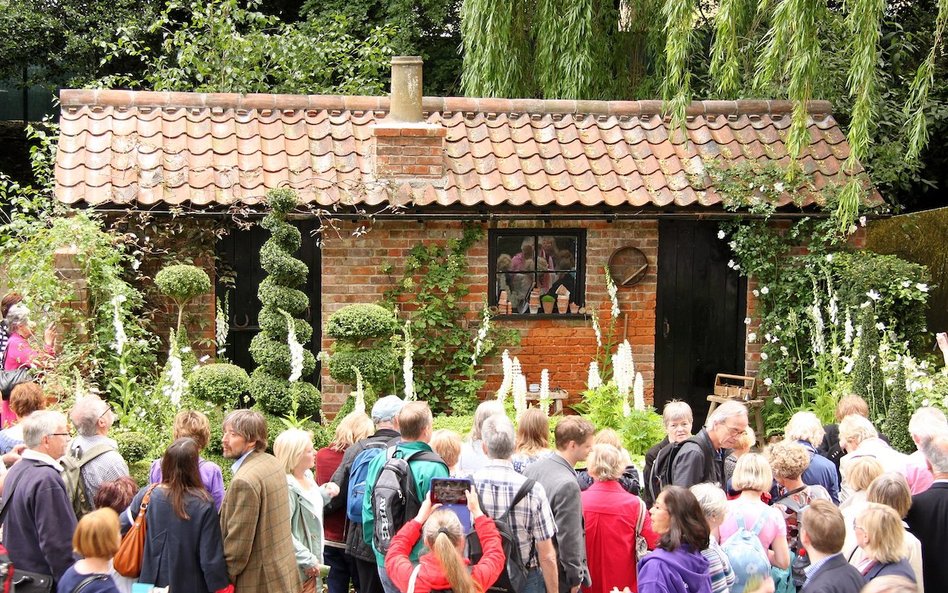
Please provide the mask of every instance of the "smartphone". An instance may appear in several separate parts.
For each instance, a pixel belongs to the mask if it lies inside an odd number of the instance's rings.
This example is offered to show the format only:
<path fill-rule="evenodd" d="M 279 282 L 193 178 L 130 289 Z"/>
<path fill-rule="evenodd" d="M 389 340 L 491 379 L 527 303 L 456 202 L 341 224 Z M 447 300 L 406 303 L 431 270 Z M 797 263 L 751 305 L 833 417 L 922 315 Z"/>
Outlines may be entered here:
<path fill-rule="evenodd" d="M 466 506 L 467 502 L 466 493 L 472 486 L 471 480 L 466 478 L 433 478 L 431 481 L 432 503 L 451 504 L 462 504 Z"/>
<path fill-rule="evenodd" d="M 465 534 L 472 532 L 472 524 L 470 512 L 467 506 L 466 492 L 472 487 L 472 480 L 465 478 L 432 478 L 431 483 L 431 494 L 432 502 L 442 504 L 442 508 L 450 510 L 458 516 Z"/>

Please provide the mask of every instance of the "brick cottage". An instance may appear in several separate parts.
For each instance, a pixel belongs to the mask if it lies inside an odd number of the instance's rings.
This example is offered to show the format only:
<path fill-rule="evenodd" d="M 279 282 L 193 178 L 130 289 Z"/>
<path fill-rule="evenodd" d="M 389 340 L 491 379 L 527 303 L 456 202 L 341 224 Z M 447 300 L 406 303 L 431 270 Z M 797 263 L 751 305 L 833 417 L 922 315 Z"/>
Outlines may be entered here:
<path fill-rule="evenodd" d="M 393 58 L 393 97 L 254 95 L 135 92 L 110 90 L 62 90 L 61 135 L 56 165 L 56 196 L 67 204 L 148 212 L 154 216 L 216 214 L 226 221 L 229 209 L 259 206 L 270 188 L 293 187 L 304 204 L 298 222 L 306 238 L 319 227 L 313 211 L 333 212 L 338 229 L 306 241 L 300 255 L 310 268 L 311 320 L 316 329 L 313 351 L 330 347 L 319 329 L 331 313 L 350 303 L 376 302 L 401 274 L 404 259 L 414 245 L 460 236 L 464 224 L 482 227 L 485 237 L 468 252 L 470 324 L 475 328 L 484 300 L 497 311 L 496 322 L 521 331 L 521 343 L 515 350 L 531 383 L 538 383 L 542 368 L 550 369 L 552 387 L 564 388 L 574 402 L 585 386 L 588 364 L 598 351 L 590 314 L 608 327 L 610 306 L 603 269 L 611 261 L 618 288 L 617 338 L 631 341 L 637 371 L 644 375 L 647 399 L 659 405 L 673 398 L 689 400 L 702 417 L 715 372 L 754 373 L 759 357 L 758 346 L 746 343 L 745 317 L 754 313 L 753 287 L 726 264 L 733 255 L 717 234 L 719 221 L 730 216 L 704 165 L 711 160 L 724 167 L 747 161 L 789 163 L 785 142 L 792 104 L 786 101 L 696 101 L 688 109 L 686 138 L 663 117 L 661 101 L 571 101 L 421 97 L 421 59 Z M 231 358 L 252 366 L 246 348 L 256 328 L 256 285 L 262 277 L 257 252 L 266 232 L 235 229 L 216 246 L 216 255 L 236 270 L 236 285 L 231 296 Z M 818 188 L 846 179 L 841 167 L 850 150 L 827 102 L 813 101 L 808 106 L 811 141 L 800 161 Z M 349 391 L 324 373 L 319 378 L 327 413 L 335 412 Z M 783 195 L 776 220 L 816 211 L 815 194 L 795 204 Z M 486 362 L 486 392 L 497 388 L 501 375 L 497 358 Z M 214 298 L 203 300 L 199 313 L 212 322 Z M 364 213 L 395 204 L 401 207 L 366 220 Z M 545 312 L 540 295 L 553 294 L 552 312 Z M 213 275 L 212 257 L 202 259 Z M 351 235 L 361 225 L 369 232 Z"/>

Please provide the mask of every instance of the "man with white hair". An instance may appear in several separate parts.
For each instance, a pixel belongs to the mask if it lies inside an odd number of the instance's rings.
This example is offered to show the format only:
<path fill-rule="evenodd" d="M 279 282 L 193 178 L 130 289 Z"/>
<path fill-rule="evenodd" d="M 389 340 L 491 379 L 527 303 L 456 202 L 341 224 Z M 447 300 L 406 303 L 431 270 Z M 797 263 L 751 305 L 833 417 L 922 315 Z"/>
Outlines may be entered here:
<path fill-rule="evenodd" d="M 472 474 L 481 469 L 487 464 L 489 460 L 482 447 L 481 430 L 484 423 L 487 418 L 494 415 L 505 415 L 505 411 L 502 403 L 495 399 L 489 399 L 482 402 L 477 406 L 474 416 L 474 420 L 469 437 L 462 445 L 459 461 L 459 472 L 465 475 Z"/>
<path fill-rule="evenodd" d="M 806 449 L 810 458 L 810 463 L 801 476 L 802 481 L 808 485 L 821 485 L 827 490 L 834 504 L 839 504 L 839 477 L 834 463 L 816 452 L 824 437 L 824 429 L 818 417 L 813 412 L 803 411 L 794 414 L 785 428 L 784 436 L 785 440 L 798 443 Z"/>
<path fill-rule="evenodd" d="M 20 460 L 9 471 L 3 485 L 3 542 L 16 569 L 52 576 L 54 581 L 62 576 L 74 561 L 72 553 L 72 538 L 77 522 L 61 475 L 62 467 L 57 460 L 65 453 L 70 434 L 65 416 L 57 411 L 35 411 L 22 421 L 25 449 Z"/>
<path fill-rule="evenodd" d="M 724 462 L 727 456 L 727 450 L 734 448 L 740 436 L 745 433 L 748 426 L 748 413 L 745 405 L 737 401 L 728 401 L 717 407 L 708 417 L 704 428 L 694 436 L 683 442 L 671 462 L 671 483 L 686 488 L 702 483 L 711 482 L 723 486 L 725 481 Z"/>
<path fill-rule="evenodd" d="M 895 450 L 878 436 L 878 433 L 870 421 L 862 416 L 853 414 L 843 418 L 839 426 L 839 436 L 840 444 L 847 453 L 840 460 L 840 468 L 843 475 L 847 473 L 846 469 L 853 460 L 859 457 L 870 456 L 877 459 L 886 472 L 897 472 L 905 477 L 912 494 L 917 494 L 928 489 L 932 482 L 932 476 L 925 468 L 921 468 L 910 461 L 909 456 Z M 849 491 L 844 479 L 843 487 L 844 493 L 841 498 L 845 499 Z"/>
<path fill-rule="evenodd" d="M 917 409 L 913 414 L 908 425 L 909 432 L 916 446 L 917 450 L 909 456 L 911 463 L 928 471 L 926 459 L 923 450 L 924 445 L 933 438 L 942 434 L 948 434 L 948 421 L 945 414 L 938 408 L 928 406 Z"/>
<path fill-rule="evenodd" d="M 507 415 L 496 415 L 487 416 L 481 428 L 482 446 L 489 462 L 472 476 L 484 513 L 495 520 L 511 509 L 508 522 L 518 542 L 522 561 L 527 569 L 527 584 L 520 593 L 557 593 L 559 587 L 557 561 L 557 556 L 552 539 L 556 532 L 556 524 L 544 487 L 535 481 L 519 502 L 514 505 L 515 499 L 521 488 L 526 488 L 528 479 L 515 471 L 511 460 L 516 444 L 514 428 Z"/>
<path fill-rule="evenodd" d="M 69 444 L 68 452 L 70 457 L 78 461 L 82 466 L 80 470 L 81 478 L 80 482 L 86 498 L 83 511 L 87 512 L 93 509 L 91 504 L 101 484 L 130 475 L 128 465 L 119 452 L 116 441 L 107 436 L 116 418 L 111 405 L 94 395 L 88 395 L 76 402 L 70 412 L 70 418 L 78 434 Z"/>
<path fill-rule="evenodd" d="M 923 582 L 928 583 L 948 583 L 948 564 L 945 560 L 945 551 L 948 547 L 948 434 L 941 433 L 926 441 L 921 447 L 928 465 L 934 477 L 934 481 L 928 490 L 913 497 L 912 504 L 906 517 L 910 529 L 922 544 Z"/>

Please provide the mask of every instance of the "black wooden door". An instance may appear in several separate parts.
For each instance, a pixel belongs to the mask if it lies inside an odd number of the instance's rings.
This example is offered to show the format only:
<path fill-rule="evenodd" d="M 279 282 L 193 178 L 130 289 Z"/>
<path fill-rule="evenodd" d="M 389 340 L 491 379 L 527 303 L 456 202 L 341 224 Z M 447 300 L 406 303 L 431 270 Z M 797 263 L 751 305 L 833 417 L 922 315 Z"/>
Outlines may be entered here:
<path fill-rule="evenodd" d="M 683 221 L 661 221 L 659 225 L 658 286 L 656 319 L 655 394 L 656 408 L 660 411 L 665 402 L 675 399 L 686 401 L 694 411 L 696 428 L 704 420 L 709 404 L 705 398 L 711 393 L 716 373 L 743 374 L 746 303 L 746 280 L 727 265 L 733 256 L 726 241 L 718 238 L 719 225 L 713 222 Z"/>
<path fill-rule="evenodd" d="M 260 266 L 260 249 L 265 241 L 270 237 L 270 233 L 256 224 L 248 230 L 234 229 L 217 243 L 220 272 L 217 285 L 217 295 L 222 299 L 226 291 L 229 295 L 229 331 L 225 356 L 234 364 L 250 372 L 256 367 L 249 351 L 250 342 L 259 330 L 257 316 L 261 308 L 257 293 L 259 283 L 267 276 Z M 309 347 L 314 354 L 318 353 L 321 341 L 320 300 L 320 253 L 312 232 L 317 226 L 315 221 L 293 222 L 302 233 L 302 246 L 294 256 L 305 262 L 309 270 L 306 285 L 300 288 L 310 297 L 310 307 L 304 316 L 314 327 L 314 335 Z M 222 275 L 230 276 L 234 282 L 227 281 Z"/>

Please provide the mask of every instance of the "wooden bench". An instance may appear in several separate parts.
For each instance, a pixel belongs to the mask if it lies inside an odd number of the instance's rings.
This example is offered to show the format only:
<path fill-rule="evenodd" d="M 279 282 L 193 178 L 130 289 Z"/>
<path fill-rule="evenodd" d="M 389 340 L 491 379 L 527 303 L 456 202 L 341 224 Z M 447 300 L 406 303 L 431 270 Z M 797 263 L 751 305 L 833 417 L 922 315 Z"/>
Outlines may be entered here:
<path fill-rule="evenodd" d="M 568 399 L 568 391 L 561 389 L 550 389 L 550 398 L 554 414 L 562 414 L 564 402 Z M 536 393 L 528 392 L 526 398 L 526 399 L 529 408 L 531 404 L 539 404 L 539 392 Z"/>
<path fill-rule="evenodd" d="M 708 413 L 709 417 L 719 404 L 731 401 L 739 401 L 747 406 L 749 414 L 753 418 L 756 441 L 758 448 L 762 448 L 766 442 L 762 412 L 765 400 L 756 397 L 756 377 L 720 373 L 716 375 L 712 395 L 707 395 L 707 401 L 711 402 Z"/>

